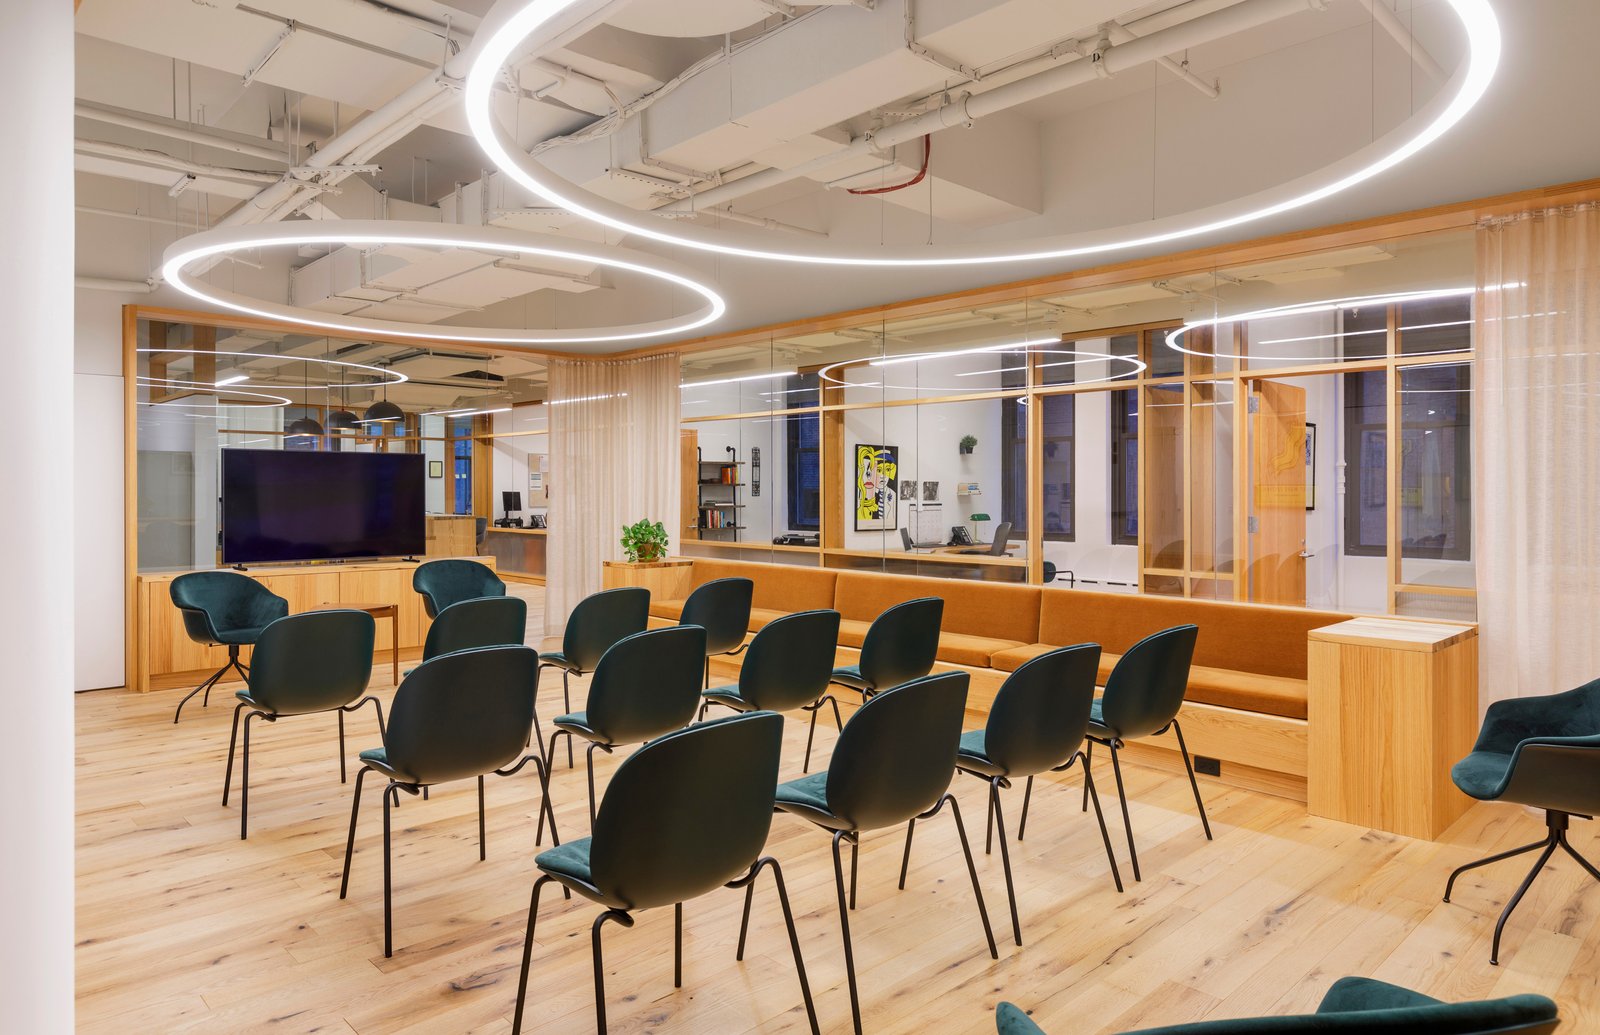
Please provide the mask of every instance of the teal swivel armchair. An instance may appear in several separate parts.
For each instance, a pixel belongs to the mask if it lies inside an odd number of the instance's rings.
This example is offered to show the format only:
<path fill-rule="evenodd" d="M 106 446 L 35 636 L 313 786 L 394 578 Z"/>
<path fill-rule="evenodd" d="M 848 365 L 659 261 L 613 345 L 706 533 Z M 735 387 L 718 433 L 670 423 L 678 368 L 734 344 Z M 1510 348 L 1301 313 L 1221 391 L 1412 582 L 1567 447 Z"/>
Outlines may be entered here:
<path fill-rule="evenodd" d="M 422 596 L 426 615 L 433 619 L 446 608 L 461 601 L 475 598 L 507 595 L 506 585 L 488 566 L 476 561 L 464 559 L 443 559 L 422 563 L 413 572 L 413 588 Z"/>
<path fill-rule="evenodd" d="M 180 611 L 187 635 L 194 641 L 208 646 L 226 645 L 229 655 L 227 663 L 187 694 L 180 702 L 174 716 L 174 723 L 178 723 L 184 704 L 204 690 L 203 707 L 208 706 L 210 689 L 231 670 L 237 670 L 241 678 L 248 680 L 249 669 L 240 662 L 240 647 L 255 645 L 266 626 L 288 614 L 288 602 L 252 578 L 232 571 L 203 571 L 183 574 L 173 580 L 169 589 L 171 601 Z"/>

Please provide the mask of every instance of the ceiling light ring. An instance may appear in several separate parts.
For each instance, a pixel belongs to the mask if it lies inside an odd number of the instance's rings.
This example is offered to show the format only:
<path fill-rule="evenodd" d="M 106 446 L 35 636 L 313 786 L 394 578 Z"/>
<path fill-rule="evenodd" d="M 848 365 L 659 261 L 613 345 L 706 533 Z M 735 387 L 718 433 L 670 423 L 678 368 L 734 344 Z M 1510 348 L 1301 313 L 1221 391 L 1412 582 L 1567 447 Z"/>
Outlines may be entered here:
<path fill-rule="evenodd" d="M 1184 354 L 1203 358 L 1244 363 L 1259 360 L 1279 362 L 1300 362 L 1327 361 L 1323 356 L 1278 356 L 1253 353 L 1241 355 L 1236 351 L 1229 353 L 1192 349 L 1180 342 L 1193 329 L 1288 316 L 1308 315 L 1323 312 L 1334 312 L 1366 305 L 1384 305 L 1473 295 L 1476 289 L 1472 287 L 1452 287 L 1318 300 L 1291 304 L 1188 322 L 1168 333 L 1163 340 L 1167 347 Z M 1417 354 L 1447 354 L 1441 352 Z"/>
<path fill-rule="evenodd" d="M 817 371 L 818 379 L 837 389 L 854 388 L 880 388 L 886 391 L 932 391 L 953 394 L 993 392 L 997 389 L 958 387 L 942 387 L 930 385 L 894 385 L 883 382 L 857 382 L 847 381 L 831 376 L 831 372 L 842 367 L 874 362 L 857 359 L 841 361 L 825 366 Z M 1122 356 L 1085 350 L 1049 349 L 1054 353 L 1071 354 L 1083 357 L 1081 362 L 1102 361 L 1128 363 L 1131 369 L 1118 373 L 1069 383 L 1078 386 L 1112 382 L 1136 376 L 1148 368 L 1148 363 L 1131 356 Z M 980 353 L 999 352 L 1020 348 L 1014 344 L 954 353 L 927 353 L 881 358 L 895 361 L 928 360 Z M 1024 353 L 1033 352 L 1033 348 L 1021 348 Z M 1024 391 L 1020 388 L 999 391 Z"/>
<path fill-rule="evenodd" d="M 1403 162 L 1448 132 L 1481 100 L 1495 74 L 1501 52 L 1501 27 L 1488 0 L 1445 0 L 1468 34 L 1468 55 L 1456 73 L 1434 99 L 1387 134 L 1325 168 L 1261 192 L 1198 211 L 1151 221 L 1133 233 L 1119 234 L 1120 227 L 1027 242 L 1020 250 L 973 248 L 923 250 L 903 255 L 834 254 L 811 249 L 784 250 L 724 243 L 725 232 L 646 215 L 578 188 L 532 159 L 493 113 L 493 90 L 501 67 L 526 45 L 527 40 L 577 0 L 529 0 L 475 42 L 480 48 L 466 79 L 464 102 L 470 131 L 493 164 L 514 181 L 558 208 L 613 229 L 672 245 L 738 257 L 814 264 L 871 267 L 924 267 L 1062 260 L 1167 244 L 1225 230 L 1301 208 L 1350 189 Z M 1239 205 L 1256 206 L 1239 213 Z"/>
<path fill-rule="evenodd" d="M 376 387 L 407 382 L 410 378 L 403 373 L 391 368 L 349 361 L 334 360 L 324 357 L 304 357 L 281 353 L 275 354 L 197 349 L 141 347 L 134 350 L 138 353 L 185 353 L 196 356 L 233 357 L 314 363 L 368 371 L 380 376 L 383 380 L 359 384 L 346 384 L 342 387 Z M 215 382 L 178 382 L 171 379 L 163 379 L 170 383 L 177 383 L 218 387 Z M 279 390 L 293 390 L 293 385 L 272 385 Z M 319 386 L 318 390 L 324 390 L 330 386 Z M 149 375 L 136 375 L 143 380 Z"/>
<path fill-rule="evenodd" d="M 188 236 L 171 244 L 164 253 L 161 279 L 200 301 L 246 315 L 352 334 L 521 347 L 622 342 L 684 334 L 719 320 L 727 308 L 721 295 L 680 264 L 633 250 L 495 226 L 470 226 L 394 220 L 332 220 L 309 223 L 304 221 L 217 228 Z M 185 268 L 200 260 L 244 250 L 307 244 L 333 246 L 367 246 L 406 245 L 430 248 L 449 248 L 589 263 L 650 278 L 699 296 L 701 304 L 683 315 L 631 324 L 573 330 L 515 332 L 489 327 L 426 324 L 342 316 L 256 299 L 186 277 Z"/>
<path fill-rule="evenodd" d="M 178 386 L 185 394 L 207 394 L 219 397 L 217 405 L 264 406 L 271 408 L 281 408 L 293 404 L 291 399 L 270 393 L 249 391 L 230 388 L 218 388 L 213 385 L 179 381 L 162 378 L 152 378 L 147 375 L 136 375 L 136 387 L 155 387 L 159 385 Z M 223 403 L 220 397 L 225 395 L 267 399 L 275 401 L 268 404 L 256 403 Z M 163 407 L 174 406 L 174 403 L 143 401 L 138 405 L 158 406 Z"/>

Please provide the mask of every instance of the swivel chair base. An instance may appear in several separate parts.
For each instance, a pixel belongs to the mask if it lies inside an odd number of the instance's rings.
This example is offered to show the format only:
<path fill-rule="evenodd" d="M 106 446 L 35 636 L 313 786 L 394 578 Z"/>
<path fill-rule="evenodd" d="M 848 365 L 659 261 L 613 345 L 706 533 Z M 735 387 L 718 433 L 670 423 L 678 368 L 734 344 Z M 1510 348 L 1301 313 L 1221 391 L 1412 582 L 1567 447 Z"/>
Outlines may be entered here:
<path fill-rule="evenodd" d="M 231 669 L 237 669 L 242 679 L 248 680 L 248 669 L 240 661 L 240 646 L 236 644 L 229 644 L 229 660 L 224 666 L 192 690 L 181 700 L 174 716 L 174 724 L 178 724 L 183 706 L 198 693 L 205 692 L 202 703 L 202 707 L 208 706 L 210 689 Z"/>
<path fill-rule="evenodd" d="M 1546 810 L 1547 836 L 1542 840 L 1463 865 L 1454 870 L 1448 880 L 1442 901 L 1449 903 L 1455 881 L 1465 871 L 1497 862 L 1541 848 L 1543 849 L 1536 863 L 1507 904 L 1497 922 L 1492 943 L 1491 964 L 1498 965 L 1498 954 L 1503 929 L 1510 916 L 1558 847 L 1562 848 L 1578 862 L 1591 876 L 1600 882 L 1600 871 L 1572 847 L 1567 837 L 1570 813 L 1553 810 Z"/>

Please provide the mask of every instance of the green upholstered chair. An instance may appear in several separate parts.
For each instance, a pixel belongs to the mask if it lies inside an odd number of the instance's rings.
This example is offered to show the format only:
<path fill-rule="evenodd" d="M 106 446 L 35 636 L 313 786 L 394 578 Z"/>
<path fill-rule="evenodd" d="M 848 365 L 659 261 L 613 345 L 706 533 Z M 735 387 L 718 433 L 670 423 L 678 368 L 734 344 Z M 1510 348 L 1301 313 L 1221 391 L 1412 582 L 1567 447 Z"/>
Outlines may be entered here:
<path fill-rule="evenodd" d="M 990 783 L 985 852 L 989 853 L 993 831 L 998 830 L 1015 942 L 1021 946 L 1020 926 L 999 793 L 1015 779 L 1026 777 L 1025 801 L 1030 796 L 1034 776 L 1049 771 L 1063 772 L 1082 760 L 1085 788 L 1094 806 L 1111 872 L 1118 891 L 1123 889 L 1098 798 L 1082 748 L 1087 730 L 1101 650 L 1097 643 L 1061 648 L 1032 659 L 1012 673 L 998 691 L 984 728 L 963 734 L 956 759 L 956 768 Z"/>
<path fill-rule="evenodd" d="M 447 654 L 424 663 L 403 679 L 395 693 L 381 747 L 360 752 L 363 767 L 357 774 L 339 898 L 347 894 L 364 775 L 372 771 L 387 780 L 383 794 L 384 956 L 392 956 L 391 806 L 398 807 L 400 791 L 415 795 L 433 785 L 473 778 L 477 780 L 479 858 L 486 859 L 485 776 L 512 776 L 532 761 L 539 780 L 541 837 L 544 818 L 549 817 L 554 845 L 559 843 L 548 793 L 548 773 L 538 753 L 524 755 L 526 732 L 532 723 L 538 660 L 534 650 L 521 645 L 484 647 Z"/>
<path fill-rule="evenodd" d="M 413 572 L 413 588 L 422 596 L 426 615 L 433 619 L 446 608 L 460 601 L 482 597 L 507 595 L 506 584 L 487 566 L 477 561 L 462 559 L 443 559 L 421 563 Z"/>
<path fill-rule="evenodd" d="M 874 694 L 929 674 L 936 659 L 944 601 L 937 597 L 925 597 L 904 602 L 886 609 L 875 619 L 865 635 L 857 665 L 834 668 L 830 678 L 832 683 L 859 691 L 865 700 Z"/>
<path fill-rule="evenodd" d="M 525 644 L 527 604 L 520 596 L 474 598 L 452 604 L 440 611 L 430 624 L 424 643 L 422 661 L 427 661 L 445 654 L 478 647 Z M 407 669 L 404 674 L 408 675 L 415 669 Z"/>
<path fill-rule="evenodd" d="M 748 630 L 753 592 L 753 580 L 742 577 L 729 577 L 708 581 L 695 588 L 685 602 L 679 621 L 682 625 L 698 625 L 705 629 L 707 633 L 704 686 L 709 688 L 709 662 L 713 655 L 737 655 L 743 651 Z"/>
<path fill-rule="evenodd" d="M 272 724 L 287 716 L 332 712 L 338 715 L 339 751 L 341 782 L 346 780 L 344 714 L 370 702 L 376 710 L 380 731 L 384 722 L 381 704 L 375 696 L 365 696 L 371 677 L 375 632 L 374 617 L 363 611 L 343 609 L 304 613 L 279 619 L 262 630 L 255 646 L 247 687 L 237 692 L 222 803 L 228 805 L 235 753 L 244 711 L 240 806 L 241 839 L 247 838 L 251 719 L 260 718 Z"/>
<path fill-rule="evenodd" d="M 723 886 L 746 889 L 746 922 L 757 876 L 767 866 L 772 870 L 812 1034 L 820 1032 L 790 905 L 778 861 L 761 854 L 771 827 L 783 722 L 774 712 L 754 712 L 673 731 L 645 745 L 622 763 L 610 782 L 590 836 L 541 853 L 534 862 L 542 873 L 533 885 L 523 949 L 513 1031 L 521 1032 L 541 888 L 552 882 L 605 908 L 593 922 L 591 938 L 598 1031 L 607 1031 L 600 932 L 608 920 L 632 928 L 634 912 L 671 904 L 675 907 L 674 986 L 682 987 L 682 903 Z M 743 960 L 748 922 L 740 934 L 736 959 Z"/>
<path fill-rule="evenodd" d="M 610 646 L 595 666 L 584 711 L 557 716 L 545 759 L 552 758 L 557 737 L 580 737 L 589 742 L 587 760 L 590 818 L 594 822 L 597 802 L 594 785 L 593 753 L 597 749 L 610 753 L 619 746 L 643 743 L 692 723 L 700 703 L 700 676 L 704 658 L 705 631 L 702 627 L 681 625 L 635 633 Z"/>
<path fill-rule="evenodd" d="M 1473 751 L 1452 768 L 1452 781 L 1465 793 L 1479 800 L 1512 802 L 1545 810 L 1547 830 L 1545 839 L 1459 867 L 1450 875 L 1443 900 L 1449 903 L 1455 880 L 1465 871 L 1542 848 L 1541 856 L 1499 916 L 1492 943 L 1491 964 L 1497 964 L 1502 931 L 1510 915 L 1557 848 L 1564 850 L 1598 881 L 1600 871 L 1576 851 L 1566 837 L 1571 815 L 1588 818 L 1600 811 L 1600 679 L 1573 690 L 1553 695 L 1499 701 L 1489 706 Z"/>
<path fill-rule="evenodd" d="M 999 959 L 956 798 L 947 792 L 953 777 L 970 677 L 965 671 L 926 676 L 882 691 L 866 701 L 842 730 L 828 769 L 778 786 L 776 807 L 831 832 L 834 869 L 854 1030 L 862 1032 L 848 911 L 854 907 L 857 857 L 860 833 L 931 817 L 949 803 L 963 851 L 991 957 Z M 850 892 L 847 900 L 840 850 L 841 842 L 851 846 Z M 910 839 L 899 882 L 904 887 Z"/>
<path fill-rule="evenodd" d="M 818 609 L 783 616 L 765 625 L 750 642 L 736 684 L 706 689 L 700 714 L 703 718 L 710 704 L 719 704 L 741 712 L 760 710 L 781 712 L 798 708 L 811 712 L 804 769 L 808 769 L 817 713 L 826 695 L 836 651 L 840 616 L 836 610 Z M 838 729 L 843 729 L 836 701 L 832 702 Z"/>
<path fill-rule="evenodd" d="M 1448 1003 L 1385 982 L 1359 977 L 1343 977 L 1333 984 L 1313 1014 L 1203 1021 L 1144 1029 L 1126 1035 L 1297 1035 L 1301 1033 L 1347 1033 L 1365 1035 L 1545 1035 L 1556 1030 L 1559 1023 L 1556 1003 L 1542 995 L 1522 994 L 1484 1001 Z M 997 1035 L 1045 1035 L 1021 1009 L 1006 1001 L 996 1006 Z"/>
<path fill-rule="evenodd" d="M 256 644 L 265 626 L 288 615 L 288 602 L 250 577 L 231 571 L 204 571 L 181 574 L 170 583 L 169 592 L 172 603 L 179 609 L 187 635 L 194 641 L 208 646 L 226 645 L 229 655 L 227 663 L 186 695 L 175 712 L 174 723 L 178 723 L 182 708 L 193 696 L 204 691 L 203 706 L 208 706 L 210 689 L 231 669 L 237 670 L 241 678 L 248 680 L 248 669 L 239 661 L 241 646 Z"/>
<path fill-rule="evenodd" d="M 554 668 L 562 672 L 564 711 L 572 712 L 569 680 L 572 675 L 582 676 L 595 670 L 601 657 L 618 641 L 646 629 L 648 625 L 649 590 L 639 587 L 622 587 L 593 594 L 583 599 L 573 608 L 563 631 L 563 643 L 560 651 L 540 653 L 540 674 L 546 668 Z M 573 761 L 569 742 L 569 768 Z M 546 765 L 554 764 L 547 755 Z"/>
<path fill-rule="evenodd" d="M 1175 733 L 1207 840 L 1213 837 L 1177 716 L 1183 702 L 1198 629 L 1193 625 L 1179 625 L 1153 634 L 1136 643 L 1122 656 L 1106 680 L 1103 696 L 1095 701 L 1091 710 L 1086 757 L 1086 773 L 1096 743 L 1106 745 L 1110 750 L 1135 881 L 1141 878 L 1117 751 L 1129 740 L 1161 735 L 1170 729 Z M 1089 794 L 1086 782 L 1082 809 L 1087 810 Z M 1022 820 L 1025 824 L 1027 805 L 1025 801 Z"/>

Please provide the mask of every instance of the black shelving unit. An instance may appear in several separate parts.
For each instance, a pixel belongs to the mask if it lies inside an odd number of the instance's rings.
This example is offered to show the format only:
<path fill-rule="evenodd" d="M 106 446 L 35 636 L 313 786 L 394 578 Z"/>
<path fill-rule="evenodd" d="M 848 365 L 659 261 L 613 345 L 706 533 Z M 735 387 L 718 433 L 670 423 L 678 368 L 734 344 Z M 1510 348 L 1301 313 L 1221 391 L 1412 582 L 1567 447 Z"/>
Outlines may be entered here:
<path fill-rule="evenodd" d="M 744 506 L 740 501 L 740 490 L 744 487 L 742 470 L 744 463 L 735 459 L 724 461 L 708 461 L 701 457 L 698 461 L 697 494 L 697 527 L 701 539 L 714 542 L 738 542 L 744 526 L 741 522 L 741 513 Z M 735 455 L 730 447 L 730 456 Z"/>

